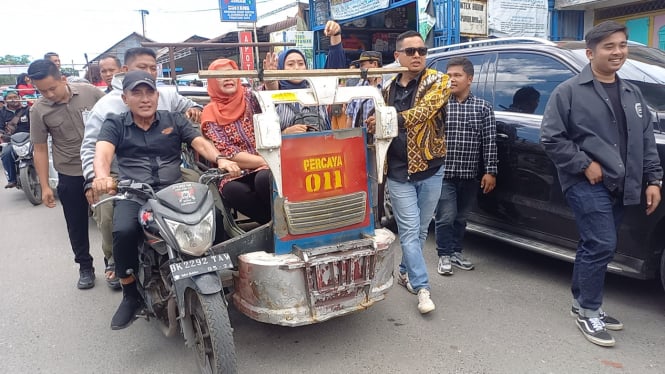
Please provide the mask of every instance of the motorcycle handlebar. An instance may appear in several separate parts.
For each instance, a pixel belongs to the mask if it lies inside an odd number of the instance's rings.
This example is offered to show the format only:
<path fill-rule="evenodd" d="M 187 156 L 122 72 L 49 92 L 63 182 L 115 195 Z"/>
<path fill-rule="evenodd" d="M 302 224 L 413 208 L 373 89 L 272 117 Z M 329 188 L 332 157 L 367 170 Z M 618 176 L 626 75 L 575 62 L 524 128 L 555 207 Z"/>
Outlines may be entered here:
<path fill-rule="evenodd" d="M 117 181 L 117 194 L 106 198 L 92 204 L 90 208 L 94 209 L 99 205 L 118 200 L 124 200 L 135 197 L 131 195 L 141 195 L 148 198 L 155 196 L 155 193 L 151 185 L 130 180 Z M 199 178 L 198 182 L 206 185 L 213 181 L 217 181 L 229 175 L 230 173 L 224 170 L 217 168 L 208 168 Z M 244 175 L 247 173 L 243 170 L 240 175 Z"/>

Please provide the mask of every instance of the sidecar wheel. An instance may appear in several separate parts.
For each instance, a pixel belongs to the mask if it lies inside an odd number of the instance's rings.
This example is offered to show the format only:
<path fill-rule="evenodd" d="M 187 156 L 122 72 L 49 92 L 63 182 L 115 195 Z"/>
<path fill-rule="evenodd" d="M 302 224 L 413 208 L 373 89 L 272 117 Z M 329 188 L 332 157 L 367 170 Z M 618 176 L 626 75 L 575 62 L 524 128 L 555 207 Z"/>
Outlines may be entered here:
<path fill-rule="evenodd" d="M 237 373 L 236 355 L 232 331 L 226 306 L 223 301 L 220 293 L 209 295 L 202 295 L 190 289 L 186 295 L 189 308 L 188 312 L 196 337 L 194 348 L 199 368 L 201 373 L 212 374 L 233 374 Z"/>
<path fill-rule="evenodd" d="M 20 169 L 19 176 L 21 187 L 27 198 L 33 205 L 40 205 L 42 202 L 42 193 L 41 188 L 37 174 L 35 169 L 33 165 L 28 166 Z"/>

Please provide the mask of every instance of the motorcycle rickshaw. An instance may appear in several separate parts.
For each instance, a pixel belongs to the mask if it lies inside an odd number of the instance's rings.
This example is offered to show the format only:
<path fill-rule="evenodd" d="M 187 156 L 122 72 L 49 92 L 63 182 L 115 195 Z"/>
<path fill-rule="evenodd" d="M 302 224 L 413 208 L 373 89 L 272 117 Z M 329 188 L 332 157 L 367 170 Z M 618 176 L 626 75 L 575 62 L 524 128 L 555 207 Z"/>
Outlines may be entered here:
<path fill-rule="evenodd" d="M 384 298 L 394 282 L 395 235 L 389 230 L 378 228 L 377 190 L 383 179 L 382 168 L 390 142 L 397 134 L 397 118 L 395 108 L 386 106 L 379 91 L 373 87 L 345 87 L 338 84 L 339 78 L 344 76 L 377 75 L 404 70 L 399 68 L 390 70 L 372 69 L 365 71 L 346 69 L 299 71 L 262 71 L 264 79 L 290 79 L 297 75 L 310 81 L 310 89 L 255 91 L 262 110 L 254 119 L 257 150 L 269 165 L 273 178 L 273 221 L 248 231 L 241 229 L 228 209 L 222 208 L 224 229 L 230 238 L 212 248 L 214 254 L 229 254 L 235 268 L 222 273 L 223 284 L 232 290 L 231 296 L 236 308 L 248 317 L 261 322 L 289 326 L 312 324 L 365 309 Z M 372 144 L 368 144 L 368 134 L 364 128 L 317 131 L 282 136 L 275 104 L 298 103 L 303 106 L 340 104 L 356 98 L 372 98 L 375 103 L 377 122 Z M 260 76 L 257 71 L 199 71 L 200 78 L 245 77 L 252 78 Z"/>
<path fill-rule="evenodd" d="M 292 71 L 266 71 L 260 73 L 267 79 L 289 79 L 296 76 L 310 80 L 310 89 L 255 92 L 263 113 L 254 116 L 256 148 L 271 170 L 273 181 L 272 222 L 246 230 L 237 222 L 233 213 L 224 206 L 217 187 L 220 171 L 212 168 L 202 174 L 198 184 L 189 182 L 172 185 L 159 192 L 148 191 L 145 208 L 138 213 L 146 238 L 145 245 L 155 248 L 144 262 L 159 269 L 144 272 L 147 292 L 144 296 L 152 311 L 145 316 L 159 318 L 165 335 L 173 337 L 180 326 L 187 346 L 195 350 L 200 371 L 208 373 L 236 372 L 235 348 L 225 307 L 228 299 L 214 295 L 230 296 L 239 312 L 257 321 L 287 326 L 308 325 L 366 309 L 383 299 L 394 283 L 395 236 L 390 230 L 378 228 L 380 219 L 377 215 L 377 190 L 383 179 L 382 168 L 390 142 L 397 134 L 397 116 L 394 108 L 386 106 L 379 91 L 373 87 L 343 87 L 338 85 L 339 77 L 384 74 L 403 70 L 395 69 Z M 360 128 L 308 132 L 303 134 L 282 135 L 275 104 L 298 103 L 305 106 L 345 103 L 355 98 L 369 98 L 375 100 L 376 130 L 369 145 L 367 130 Z M 200 78 L 244 77 L 249 78 L 260 76 L 257 71 L 200 71 Z M 115 198 L 132 198 L 132 194 L 145 194 L 140 185 L 130 183 Z M 213 246 L 210 233 L 221 224 L 227 239 Z M 211 209 L 213 199 L 221 215 L 221 222 L 216 221 L 213 214 L 198 213 L 197 209 Z M 215 300 L 203 307 L 187 294 Z M 178 214 L 197 218 L 182 218 L 183 222 L 172 221 Z M 198 164 L 184 152 L 186 163 Z M 196 253 L 182 248 L 196 246 Z"/>

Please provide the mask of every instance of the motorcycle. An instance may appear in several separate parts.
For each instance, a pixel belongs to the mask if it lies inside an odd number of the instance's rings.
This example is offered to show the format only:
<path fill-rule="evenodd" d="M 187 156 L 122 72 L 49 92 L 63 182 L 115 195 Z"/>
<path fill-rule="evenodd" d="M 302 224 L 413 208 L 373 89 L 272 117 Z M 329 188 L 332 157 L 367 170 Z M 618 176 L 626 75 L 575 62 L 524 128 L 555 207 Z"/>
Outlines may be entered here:
<path fill-rule="evenodd" d="M 204 184 L 188 182 L 175 184 L 155 192 L 149 184 L 124 181 L 118 183 L 116 194 L 93 205 L 93 210 L 97 205 L 119 200 L 132 200 L 141 204 L 138 217 L 144 232 L 144 240 L 138 245 L 139 267 L 134 274 L 139 292 L 143 298 L 144 306 L 138 316 L 147 319 L 157 319 L 165 336 L 170 337 L 176 335 L 179 326 L 187 345 L 195 351 L 198 365 L 202 373 L 237 373 L 234 342 L 225 299 L 222 290 L 221 271 L 234 267 L 228 254 L 211 252 L 215 230 L 215 210 L 213 198 L 206 184 L 213 183 L 226 175 L 218 169 L 210 169 L 201 176 L 200 181 L 205 180 Z"/>
<path fill-rule="evenodd" d="M 15 155 L 15 170 L 17 178 L 17 188 L 21 189 L 25 194 L 28 200 L 34 205 L 38 205 L 42 203 L 42 191 L 34 164 L 33 157 L 33 145 L 30 139 L 30 134 L 26 132 L 12 134 L 9 147 L 11 146 Z"/>

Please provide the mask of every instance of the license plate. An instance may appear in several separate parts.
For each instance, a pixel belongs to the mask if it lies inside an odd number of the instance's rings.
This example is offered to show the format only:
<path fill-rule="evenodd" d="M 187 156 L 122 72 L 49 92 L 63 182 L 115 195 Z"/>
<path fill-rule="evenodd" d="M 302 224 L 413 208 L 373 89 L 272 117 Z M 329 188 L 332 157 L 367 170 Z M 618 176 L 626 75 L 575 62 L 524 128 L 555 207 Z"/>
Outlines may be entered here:
<path fill-rule="evenodd" d="M 228 269 L 233 267 L 230 257 L 226 252 L 222 254 L 217 254 L 205 257 L 198 258 L 177 263 L 170 264 L 170 269 L 175 281 L 206 273 Z"/>

